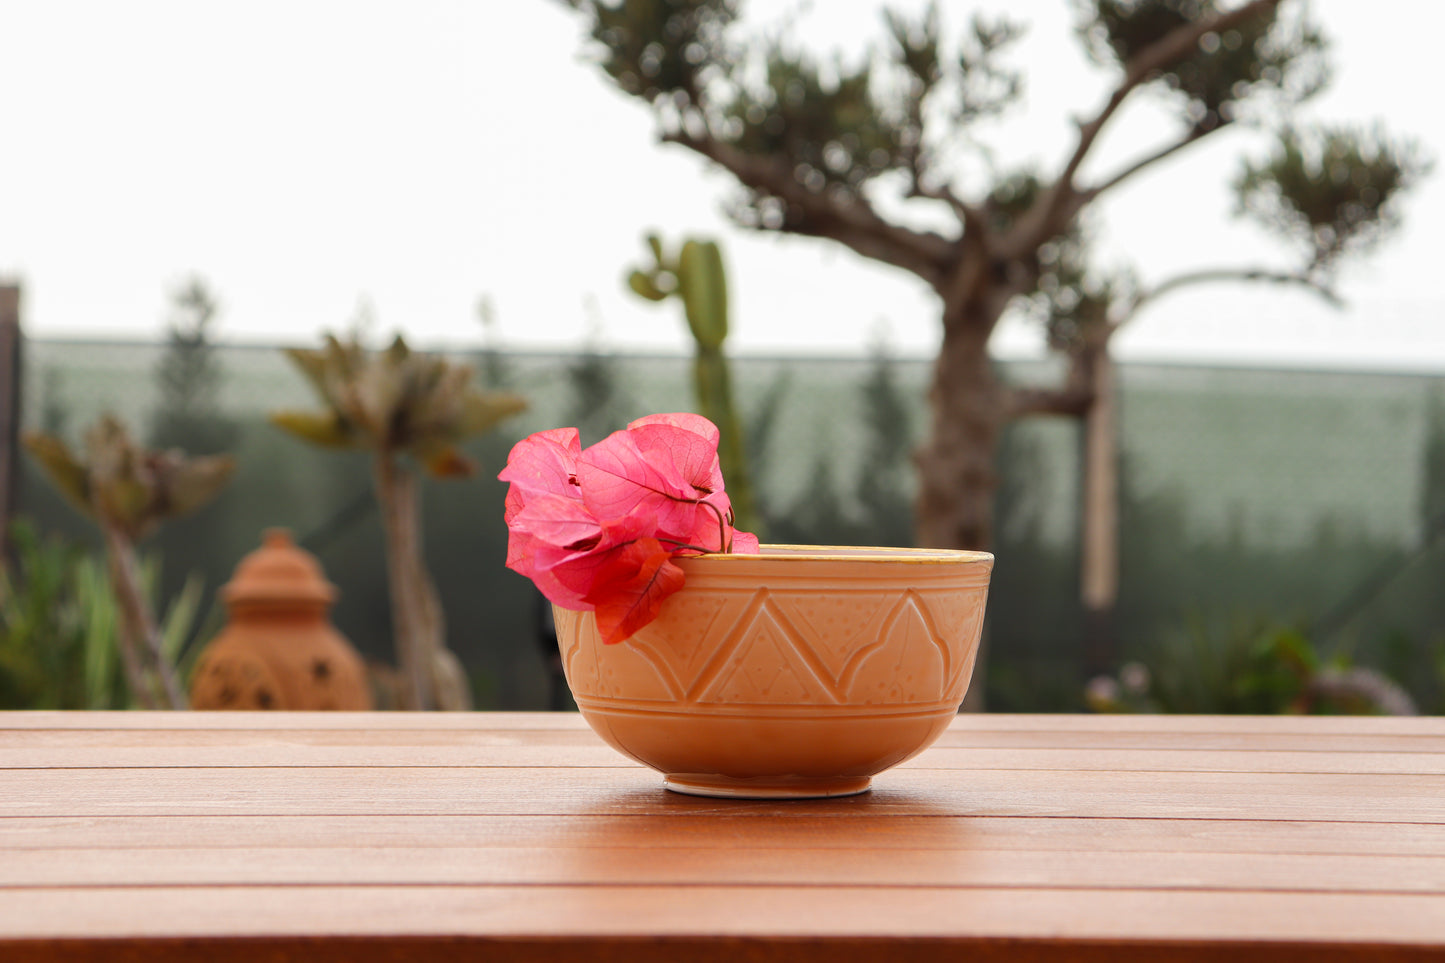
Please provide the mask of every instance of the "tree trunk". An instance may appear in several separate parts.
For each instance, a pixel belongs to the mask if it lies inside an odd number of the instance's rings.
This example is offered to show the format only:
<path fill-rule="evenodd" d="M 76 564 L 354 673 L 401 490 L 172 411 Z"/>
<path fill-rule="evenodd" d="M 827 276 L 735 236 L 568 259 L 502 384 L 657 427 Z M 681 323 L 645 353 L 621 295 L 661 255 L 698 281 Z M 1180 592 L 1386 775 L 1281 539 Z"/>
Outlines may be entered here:
<path fill-rule="evenodd" d="M 986 348 L 989 325 L 948 325 L 935 367 L 929 396 L 932 421 L 931 436 L 915 457 L 920 478 L 915 528 L 919 546 L 989 551 L 992 544 L 992 510 L 997 478 L 994 467 L 995 450 L 1005 417 L 1006 392 L 996 377 Z"/>
<path fill-rule="evenodd" d="M 433 709 L 425 662 L 421 603 L 411 571 L 414 559 L 419 555 L 418 510 L 414 479 L 398 462 L 394 453 L 382 451 L 377 454 L 375 469 L 377 493 L 387 545 L 387 569 L 395 652 L 403 681 L 403 693 L 411 710 Z"/>
<path fill-rule="evenodd" d="M 998 482 L 994 466 L 998 438 L 1007 413 L 1005 389 L 996 378 L 986 347 L 991 325 L 947 325 L 930 390 L 932 429 L 930 440 L 918 451 L 919 491 L 916 520 L 919 546 L 990 551 L 993 537 L 993 502 Z M 976 658 L 974 676 L 963 705 L 965 711 L 984 711 L 987 670 L 987 635 L 986 631 Z"/>
<path fill-rule="evenodd" d="M 444 646 L 445 630 L 440 602 L 424 566 L 421 541 L 419 493 L 416 476 L 400 465 L 394 452 L 379 451 L 375 465 L 377 493 L 387 544 L 387 567 L 396 655 L 409 708 L 419 710 L 459 710 L 471 708 L 465 674 L 455 656 Z"/>
<path fill-rule="evenodd" d="M 1081 597 L 1085 618 L 1085 669 L 1089 677 L 1108 670 L 1115 660 L 1114 619 L 1119 586 L 1118 469 L 1118 447 L 1115 369 L 1106 342 L 1089 347 L 1094 399 L 1084 417 L 1080 579 Z"/>
<path fill-rule="evenodd" d="M 128 538 L 112 526 L 102 522 L 112 590 L 120 613 L 119 638 L 122 662 L 128 685 L 135 701 L 144 709 L 183 709 L 186 704 L 178 683 L 164 658 L 155 621 L 143 596 L 134 549 Z"/>

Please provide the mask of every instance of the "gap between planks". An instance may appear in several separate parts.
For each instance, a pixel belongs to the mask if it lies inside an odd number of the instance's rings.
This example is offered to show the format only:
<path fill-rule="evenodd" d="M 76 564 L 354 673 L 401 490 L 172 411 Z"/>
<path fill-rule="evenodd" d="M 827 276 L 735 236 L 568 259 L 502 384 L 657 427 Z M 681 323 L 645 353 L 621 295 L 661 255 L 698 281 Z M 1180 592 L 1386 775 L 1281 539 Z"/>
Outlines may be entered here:
<path fill-rule="evenodd" d="M 664 792 L 659 775 L 641 767 L 534 769 L 440 767 L 411 769 L 347 768 L 254 768 L 10 770 L 0 801 L 0 816 L 210 815 L 401 814 L 595 814 L 641 812 L 737 813 L 741 808 L 778 813 L 1104 816 L 1115 817 L 1263 819 L 1427 823 L 1445 822 L 1445 775 L 1071 771 L 894 769 L 877 777 L 873 793 L 836 800 L 775 804 L 767 810 L 750 801 L 701 799 Z"/>

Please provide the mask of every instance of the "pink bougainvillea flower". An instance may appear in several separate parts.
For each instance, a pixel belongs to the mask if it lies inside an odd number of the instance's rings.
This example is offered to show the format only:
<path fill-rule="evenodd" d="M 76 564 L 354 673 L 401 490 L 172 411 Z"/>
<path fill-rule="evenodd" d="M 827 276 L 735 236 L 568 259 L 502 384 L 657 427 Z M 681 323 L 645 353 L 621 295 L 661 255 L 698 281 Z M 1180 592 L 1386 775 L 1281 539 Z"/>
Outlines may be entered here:
<path fill-rule="evenodd" d="M 580 452 L 580 436 L 576 428 L 560 428 L 535 433 L 517 443 L 509 454 L 507 466 L 499 473 L 499 479 L 511 483 L 505 501 L 504 518 L 509 527 L 507 566 L 532 578 L 529 561 L 534 547 L 534 539 L 529 531 L 513 529 L 513 520 L 529 502 L 540 497 L 567 497 L 580 503 L 581 495 L 576 480 L 576 460 Z"/>
<path fill-rule="evenodd" d="M 581 497 L 576 478 L 576 462 L 581 450 L 579 431 L 575 428 L 559 428 L 535 433 L 517 443 L 509 454 L 507 465 L 499 474 L 499 479 L 510 483 L 505 509 L 505 520 L 509 523 L 525 504 L 529 496 L 545 494 Z"/>
<path fill-rule="evenodd" d="M 597 628 L 604 644 L 613 644 L 623 641 L 654 620 L 664 600 L 683 587 L 685 575 L 671 560 L 673 553 L 656 538 L 641 538 L 629 542 L 607 553 L 608 559 L 598 570 L 598 577 L 588 598 L 594 609 Z"/>
<path fill-rule="evenodd" d="M 611 435 L 582 452 L 577 463 L 577 475 L 585 505 L 598 516 L 611 517 L 642 511 L 657 516 L 659 539 L 698 551 L 727 551 L 731 524 L 731 506 L 723 488 L 715 441 L 703 434 L 670 423 L 640 423 Z"/>
<path fill-rule="evenodd" d="M 589 610 L 595 607 L 599 584 L 620 581 L 614 570 L 619 563 L 618 552 L 633 542 L 652 537 L 655 527 L 655 521 L 649 516 L 638 515 L 598 521 L 595 538 L 565 546 L 543 544 L 537 552 L 538 570 L 549 574 L 567 598 L 577 603 L 561 602 L 564 606 L 580 610 Z"/>
<path fill-rule="evenodd" d="M 703 437 L 712 451 L 716 451 L 720 443 L 721 433 L 719 428 L 706 417 L 688 412 L 664 413 L 645 416 L 630 422 L 627 429 L 635 429 L 650 425 L 661 424 L 688 430 Z"/>
<path fill-rule="evenodd" d="M 760 554 L 760 545 L 758 535 L 738 530 L 733 530 L 732 553 L 737 554 Z"/>
<path fill-rule="evenodd" d="M 579 499 L 556 495 L 537 495 L 514 516 L 510 524 L 508 567 L 530 578 L 549 600 L 568 608 L 583 611 L 594 608 L 588 597 L 595 584 L 607 575 L 606 569 L 613 550 L 653 533 L 656 524 L 651 517 L 640 514 L 614 519 L 599 519 L 588 511 Z"/>
<path fill-rule="evenodd" d="M 757 537 L 733 530 L 730 500 L 725 493 L 717 450 L 720 432 L 709 420 L 691 413 L 649 415 L 583 451 L 576 428 L 553 429 L 529 436 L 514 447 L 499 478 L 510 483 L 504 512 L 509 531 L 507 566 L 531 579 L 548 600 L 575 611 L 593 611 L 604 643 L 620 642 L 653 620 L 664 600 L 682 587 L 686 576 L 671 559 L 678 554 L 709 552 L 758 552 Z"/>

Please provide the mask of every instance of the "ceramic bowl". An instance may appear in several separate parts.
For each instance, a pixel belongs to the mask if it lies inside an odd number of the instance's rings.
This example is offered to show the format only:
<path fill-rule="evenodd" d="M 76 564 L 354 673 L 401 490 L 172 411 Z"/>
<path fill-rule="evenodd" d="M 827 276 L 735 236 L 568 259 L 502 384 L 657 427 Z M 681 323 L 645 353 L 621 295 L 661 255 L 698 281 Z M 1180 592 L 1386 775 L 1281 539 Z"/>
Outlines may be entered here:
<path fill-rule="evenodd" d="M 981 634 L 992 555 L 961 551 L 764 545 L 759 555 L 711 555 L 676 559 L 687 575 L 684 589 L 664 601 L 657 619 L 623 643 L 602 645 L 592 613 L 554 610 L 566 678 L 583 717 L 604 740 L 626 755 L 663 773 L 667 788 L 697 795 L 762 798 L 798 798 L 850 795 L 868 790 L 872 776 L 919 753 L 938 737 L 957 713 L 969 683 Z"/>

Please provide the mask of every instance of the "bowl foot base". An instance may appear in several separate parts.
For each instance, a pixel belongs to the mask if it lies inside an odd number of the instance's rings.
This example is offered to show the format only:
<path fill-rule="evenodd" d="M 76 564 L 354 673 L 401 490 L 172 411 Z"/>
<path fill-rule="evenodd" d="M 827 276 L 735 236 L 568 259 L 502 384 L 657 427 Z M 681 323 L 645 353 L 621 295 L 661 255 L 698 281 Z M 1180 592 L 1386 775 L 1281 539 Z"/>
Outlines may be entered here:
<path fill-rule="evenodd" d="M 732 778 L 718 775 L 683 773 L 665 775 L 664 786 L 669 790 L 683 794 L 719 798 L 754 799 L 805 799 L 849 796 L 863 793 L 871 790 L 871 779 L 867 777 L 835 778 L 801 778 L 778 780 Z"/>

